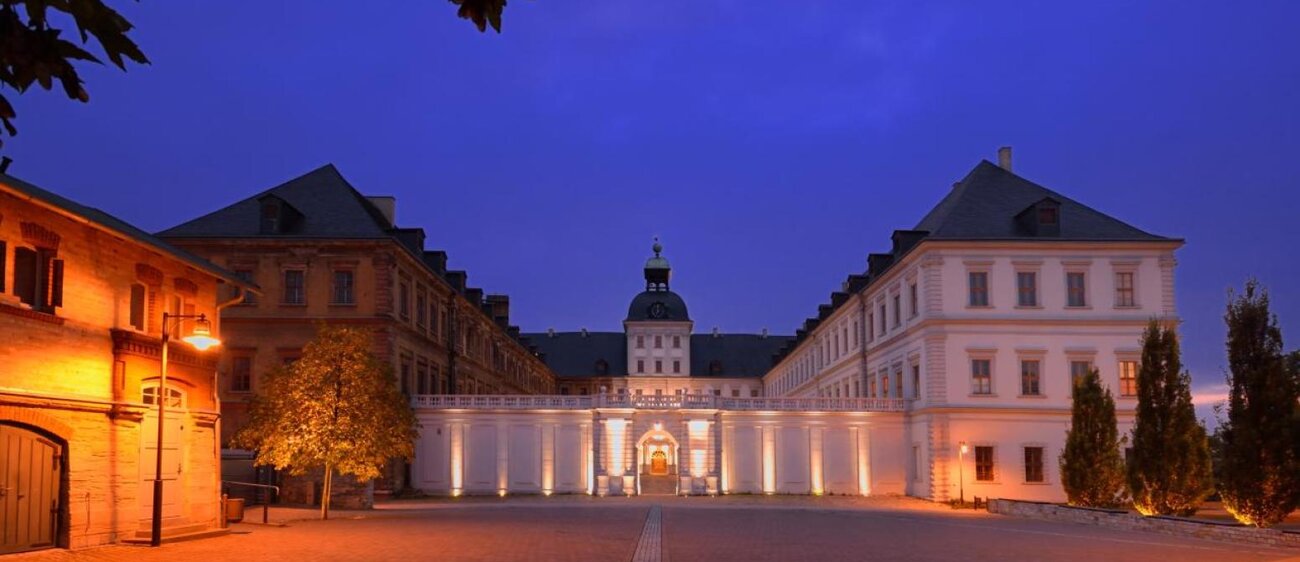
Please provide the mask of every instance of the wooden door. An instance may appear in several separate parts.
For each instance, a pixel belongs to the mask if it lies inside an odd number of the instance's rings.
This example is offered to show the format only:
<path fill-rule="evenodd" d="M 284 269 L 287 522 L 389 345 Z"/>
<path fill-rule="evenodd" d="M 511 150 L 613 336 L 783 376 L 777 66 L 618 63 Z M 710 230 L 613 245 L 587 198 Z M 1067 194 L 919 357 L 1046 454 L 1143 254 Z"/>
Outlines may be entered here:
<path fill-rule="evenodd" d="M 662 451 L 654 451 L 651 456 L 650 475 L 667 475 L 668 473 L 666 454 Z"/>
<path fill-rule="evenodd" d="M 162 445 L 162 464 L 163 496 L 162 515 L 164 519 L 181 517 L 183 511 L 183 479 L 184 453 L 183 448 L 185 427 L 183 421 L 189 415 L 184 410 L 184 396 L 177 390 L 169 388 L 167 394 L 168 403 Z M 140 488 L 140 508 L 139 517 L 142 521 L 151 519 L 153 504 L 153 482 L 155 477 L 158 448 L 158 414 L 156 409 L 151 409 L 145 416 L 141 425 Z M 144 401 L 148 404 L 157 404 L 156 387 L 145 388 Z"/>
<path fill-rule="evenodd" d="M 57 533 L 61 479 L 62 447 L 37 433 L 20 427 L 0 424 L 0 554 L 54 547 Z"/>

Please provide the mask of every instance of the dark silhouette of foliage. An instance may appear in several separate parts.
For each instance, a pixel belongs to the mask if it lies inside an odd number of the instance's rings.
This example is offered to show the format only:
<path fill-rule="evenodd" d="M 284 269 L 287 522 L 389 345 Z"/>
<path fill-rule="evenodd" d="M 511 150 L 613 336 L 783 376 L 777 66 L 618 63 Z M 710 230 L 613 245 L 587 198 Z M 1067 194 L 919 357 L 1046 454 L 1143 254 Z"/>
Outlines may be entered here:
<path fill-rule="evenodd" d="M 1177 334 L 1172 327 L 1163 327 L 1153 319 L 1144 332 L 1141 362 L 1137 380 L 1138 404 L 1132 438 L 1133 448 L 1127 466 L 1129 489 L 1135 508 L 1144 515 L 1192 515 L 1213 491 L 1213 480 L 1207 432 L 1196 418 L 1190 391 L 1190 377 L 1182 367 Z"/>
<path fill-rule="evenodd" d="M 1110 391 L 1102 385 L 1097 370 L 1091 370 L 1072 390 L 1072 412 L 1071 427 L 1067 431 L 1066 442 L 1059 459 L 1062 483 L 1070 505 L 1093 507 L 1118 507 L 1125 501 L 1126 491 L 1124 465 L 1120 450 L 1122 445 L 1117 426 L 1114 400 Z"/>
<path fill-rule="evenodd" d="M 133 25 L 101 0 L 0 0 L 0 85 L 12 88 L 22 94 L 34 84 L 51 91 L 56 80 L 68 98 L 84 102 L 90 98 L 74 65 L 79 62 L 103 63 L 98 58 L 63 35 L 69 23 L 84 46 L 93 38 L 99 43 L 104 55 L 118 68 L 126 70 L 126 60 L 141 64 L 150 63 L 143 52 L 127 35 Z M 13 122 L 17 114 L 8 99 L 0 94 L 0 123 L 10 137 L 18 133 Z"/>
<path fill-rule="evenodd" d="M 480 32 L 484 32 L 489 24 L 498 34 L 501 30 L 501 17 L 508 0 L 449 0 L 459 6 L 458 15 L 462 18 L 471 20 L 476 25 Z"/>
<path fill-rule="evenodd" d="M 1229 371 L 1227 378 L 1229 389 L 1226 420 L 1221 419 L 1219 433 L 1224 443 L 1220 487 L 1224 507 L 1241 523 L 1266 528 L 1284 520 L 1300 500 L 1300 463 L 1296 448 L 1296 409 L 1300 394 L 1300 387 L 1289 367 L 1276 317 L 1270 311 L 1268 293 L 1254 280 L 1249 280 L 1242 295 L 1230 292 L 1225 320 L 1228 329 L 1227 344 Z"/>

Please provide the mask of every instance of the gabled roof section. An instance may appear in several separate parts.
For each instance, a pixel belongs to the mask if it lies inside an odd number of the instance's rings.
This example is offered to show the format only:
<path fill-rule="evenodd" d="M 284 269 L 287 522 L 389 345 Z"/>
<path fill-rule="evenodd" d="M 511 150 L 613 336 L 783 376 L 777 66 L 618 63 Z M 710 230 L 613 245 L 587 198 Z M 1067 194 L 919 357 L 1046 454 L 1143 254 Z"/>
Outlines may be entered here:
<path fill-rule="evenodd" d="M 147 232 L 140 229 L 99 209 L 82 205 L 59 195 L 14 177 L 0 173 L 0 189 L 11 192 L 20 197 L 32 200 L 80 218 L 99 227 L 119 234 L 141 245 L 152 248 L 161 253 L 183 262 L 194 268 L 209 274 L 224 282 L 255 291 L 259 290 L 257 285 L 243 281 L 229 271 L 219 267 L 206 260 L 179 248 L 175 247 Z"/>
<path fill-rule="evenodd" d="M 160 232 L 160 236 L 178 238 L 227 237 L 231 238 L 278 237 L 355 239 L 371 239 L 386 238 L 391 227 L 380 210 L 350 184 L 331 163 L 216 211 Z M 263 234 L 260 221 L 263 200 L 273 196 L 291 207 L 302 216 L 290 230 L 279 233 Z"/>
<path fill-rule="evenodd" d="M 1060 234 L 1047 239 L 1086 241 L 1159 241 L 1172 239 L 1148 233 L 1014 174 L 984 159 L 966 177 L 917 224 L 914 230 L 929 232 L 928 240 L 985 240 L 1044 239 L 1026 232 L 1018 225 L 1016 217 L 1031 206 L 1047 198 L 1060 202 Z"/>

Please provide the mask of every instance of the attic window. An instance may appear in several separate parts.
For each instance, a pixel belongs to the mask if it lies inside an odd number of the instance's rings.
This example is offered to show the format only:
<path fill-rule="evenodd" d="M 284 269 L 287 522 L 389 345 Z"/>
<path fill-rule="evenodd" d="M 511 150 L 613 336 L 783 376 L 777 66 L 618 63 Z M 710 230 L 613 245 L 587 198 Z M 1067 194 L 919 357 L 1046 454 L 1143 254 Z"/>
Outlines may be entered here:
<path fill-rule="evenodd" d="M 279 202 L 273 199 L 269 199 L 262 202 L 260 213 L 260 232 L 264 234 L 273 234 L 280 232 L 280 224 L 281 212 Z"/>
<path fill-rule="evenodd" d="M 1054 225 L 1058 223 L 1058 208 L 1051 206 L 1043 206 L 1039 208 L 1038 213 L 1039 223 L 1043 225 Z"/>
<path fill-rule="evenodd" d="M 596 374 L 600 375 L 604 375 L 608 374 L 608 363 L 603 359 L 598 359 L 595 364 L 595 368 Z"/>
<path fill-rule="evenodd" d="M 722 364 L 720 360 L 714 360 L 709 363 L 709 375 L 722 375 Z"/>

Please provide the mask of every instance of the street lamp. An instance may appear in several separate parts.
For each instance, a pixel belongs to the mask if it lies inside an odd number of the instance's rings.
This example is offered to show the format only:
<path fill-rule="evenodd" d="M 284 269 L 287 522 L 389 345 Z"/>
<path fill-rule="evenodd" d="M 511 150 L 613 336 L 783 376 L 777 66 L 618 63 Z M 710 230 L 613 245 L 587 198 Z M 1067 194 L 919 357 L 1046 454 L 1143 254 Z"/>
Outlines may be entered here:
<path fill-rule="evenodd" d="M 169 321 L 178 327 L 183 320 L 192 319 L 196 321 L 191 335 L 180 338 L 200 351 L 204 351 L 221 343 L 219 339 L 213 337 L 211 331 L 211 323 L 204 314 L 191 315 L 171 314 L 163 312 L 162 323 L 160 382 L 155 397 L 158 407 L 158 425 L 155 455 L 156 459 L 153 486 L 152 520 L 150 545 L 154 547 L 161 545 L 162 506 L 163 500 L 162 461 L 164 445 L 165 410 L 167 397 L 166 390 L 168 363 L 168 345 L 170 340 Z"/>
<path fill-rule="evenodd" d="M 961 441 L 959 444 L 959 482 L 960 506 L 964 507 L 964 455 L 968 453 L 968 447 L 965 441 Z"/>

